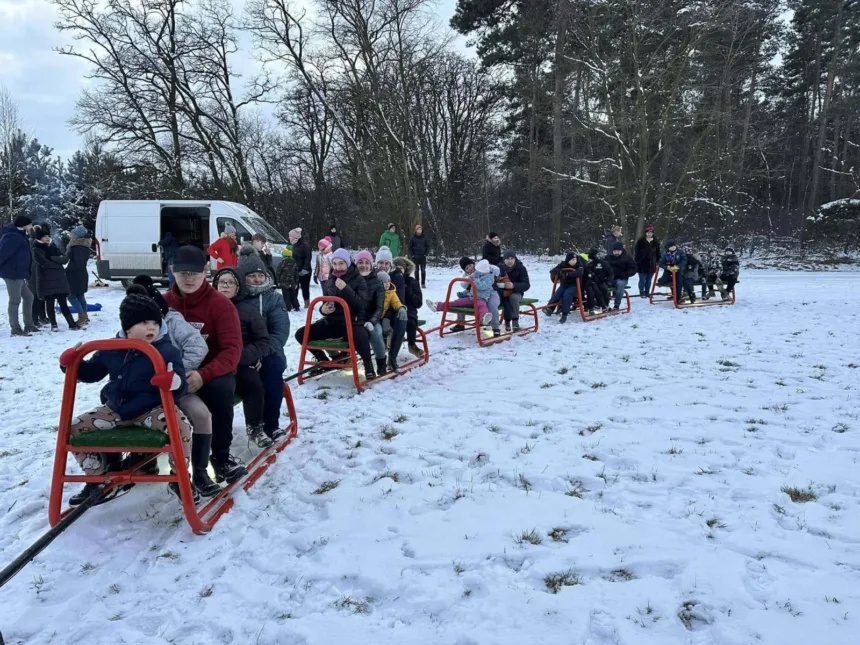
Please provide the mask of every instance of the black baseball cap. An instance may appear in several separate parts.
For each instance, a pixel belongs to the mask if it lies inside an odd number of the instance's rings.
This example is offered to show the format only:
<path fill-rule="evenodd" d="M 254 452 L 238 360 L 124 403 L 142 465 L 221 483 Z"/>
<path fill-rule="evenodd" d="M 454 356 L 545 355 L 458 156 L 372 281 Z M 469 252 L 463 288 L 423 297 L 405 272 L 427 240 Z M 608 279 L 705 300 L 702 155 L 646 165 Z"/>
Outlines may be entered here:
<path fill-rule="evenodd" d="M 207 263 L 207 258 L 204 252 L 196 246 L 187 245 L 179 248 L 174 258 L 173 269 L 174 273 L 183 271 L 192 272 L 205 272 L 205 268 Z"/>

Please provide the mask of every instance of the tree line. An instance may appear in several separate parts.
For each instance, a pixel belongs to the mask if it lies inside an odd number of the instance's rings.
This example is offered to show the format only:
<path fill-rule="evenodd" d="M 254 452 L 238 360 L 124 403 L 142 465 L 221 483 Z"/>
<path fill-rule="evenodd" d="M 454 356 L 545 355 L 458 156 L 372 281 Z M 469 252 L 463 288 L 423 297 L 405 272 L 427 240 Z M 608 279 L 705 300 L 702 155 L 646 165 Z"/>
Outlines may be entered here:
<path fill-rule="evenodd" d="M 57 53 L 85 60 L 92 81 L 78 99 L 72 127 L 86 138 L 85 148 L 62 162 L 11 118 L 15 97 L 0 98 L 0 195 L 6 215 L 47 213 L 57 221 L 91 223 L 100 199 L 146 198 L 227 199 L 244 203 L 284 231 L 299 224 L 317 238 L 336 222 L 352 244 L 371 245 L 390 221 L 406 232 L 421 222 L 439 254 L 471 249 L 490 229 L 521 250 L 554 252 L 588 244 L 619 223 L 632 238 L 652 222 L 664 237 L 718 241 L 755 235 L 855 245 L 859 204 L 847 200 L 821 210 L 820 205 L 852 196 L 858 190 L 860 49 L 860 1 L 851 0 L 460 0 L 448 27 L 438 20 L 432 0 L 249 0 L 240 12 L 227 0 L 52 0 L 59 16 L 57 26 L 73 43 Z M 252 45 L 259 72 L 249 78 L 236 73 L 241 41 Z M 477 56 L 462 51 L 454 32 L 474 43 Z"/>

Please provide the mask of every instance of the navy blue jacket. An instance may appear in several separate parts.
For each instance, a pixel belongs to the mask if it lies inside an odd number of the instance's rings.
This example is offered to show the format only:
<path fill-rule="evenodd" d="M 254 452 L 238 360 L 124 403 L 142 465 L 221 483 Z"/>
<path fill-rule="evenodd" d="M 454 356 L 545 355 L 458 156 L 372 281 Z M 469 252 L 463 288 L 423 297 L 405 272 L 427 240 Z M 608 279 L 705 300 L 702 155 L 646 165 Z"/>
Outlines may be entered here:
<path fill-rule="evenodd" d="M 617 256 L 612 252 L 607 255 L 606 260 L 613 272 L 614 279 L 626 280 L 637 274 L 637 265 L 633 258 L 628 254 L 626 250 L 622 250 L 621 255 Z"/>
<path fill-rule="evenodd" d="M 140 352 L 132 350 L 97 351 L 90 359 L 81 362 L 78 377 L 78 382 L 89 383 L 97 383 L 109 375 L 109 381 L 102 391 L 102 397 L 106 404 L 124 420 L 134 419 L 162 405 L 160 391 L 149 383 L 155 373 L 153 365 L 149 358 Z M 170 342 L 166 324 L 162 324 L 161 332 L 152 345 L 162 356 L 166 364 L 172 363 L 174 372 L 182 379 L 181 388 L 173 392 L 175 400 L 179 400 L 187 391 L 187 384 L 185 371 L 179 351 Z"/>
<path fill-rule="evenodd" d="M 31 273 L 32 257 L 30 245 L 26 232 L 20 230 L 10 223 L 1 228 L 2 237 L 0 241 L 0 278 L 15 280 L 26 280 L 30 278 Z"/>

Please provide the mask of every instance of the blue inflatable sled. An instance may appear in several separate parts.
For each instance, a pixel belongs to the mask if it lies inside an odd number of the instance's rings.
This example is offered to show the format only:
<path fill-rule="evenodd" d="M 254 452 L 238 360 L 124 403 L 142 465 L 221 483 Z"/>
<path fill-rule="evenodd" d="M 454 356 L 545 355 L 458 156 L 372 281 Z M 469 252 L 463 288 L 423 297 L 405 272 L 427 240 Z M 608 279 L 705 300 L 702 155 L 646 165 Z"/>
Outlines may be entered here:
<path fill-rule="evenodd" d="M 102 305 L 97 303 L 95 304 L 87 304 L 87 312 L 97 312 L 102 310 Z M 76 307 L 69 305 L 70 312 L 76 314 L 80 313 Z M 61 313 L 61 309 L 59 307 L 55 307 L 55 312 Z"/>

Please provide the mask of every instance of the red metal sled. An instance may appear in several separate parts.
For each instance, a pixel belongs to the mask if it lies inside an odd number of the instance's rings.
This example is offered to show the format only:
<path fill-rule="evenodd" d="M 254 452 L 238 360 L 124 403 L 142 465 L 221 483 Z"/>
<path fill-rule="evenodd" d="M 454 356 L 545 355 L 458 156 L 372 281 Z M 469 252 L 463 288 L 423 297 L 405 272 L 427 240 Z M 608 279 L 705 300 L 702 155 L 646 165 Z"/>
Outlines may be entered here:
<path fill-rule="evenodd" d="M 321 303 L 334 302 L 342 307 L 347 321 L 351 319 L 349 305 L 341 298 L 334 296 L 318 296 L 311 301 L 307 311 L 298 370 L 298 382 L 300 386 L 308 379 L 317 377 L 301 374 L 308 368 L 313 366 L 332 369 L 351 369 L 354 386 L 359 393 L 364 391 L 365 385 L 395 378 L 429 362 L 430 354 L 425 331 L 419 326 L 416 331 L 418 340 L 423 346 L 424 355 L 410 360 L 400 365 L 398 371 L 389 371 L 384 375 L 368 381 L 361 378 L 351 325 L 346 325 L 346 339 L 333 339 L 310 342 L 309 338 L 313 315 L 316 306 Z M 329 352 L 340 352 L 348 354 L 345 358 L 337 360 L 318 361 L 308 352 L 313 349 Z"/>
<path fill-rule="evenodd" d="M 172 392 L 166 386 L 161 388 L 161 398 L 168 428 L 167 434 L 140 427 L 128 427 L 121 430 L 87 432 L 73 439 L 70 432 L 80 363 L 85 356 L 96 351 L 121 350 L 136 350 L 146 355 L 153 363 L 156 375 L 166 372 L 164 361 L 160 353 L 149 344 L 139 340 L 113 339 L 87 342 L 76 349 L 74 357 L 66 372 L 49 504 L 49 523 L 54 526 L 73 509 L 62 510 L 62 498 L 64 483 L 97 483 L 106 485 L 106 491 L 130 484 L 177 482 L 181 495 L 184 514 L 192 530 L 198 534 L 207 532 L 234 504 L 233 494 L 240 489 L 248 490 L 275 461 L 278 455 L 298 434 L 298 424 L 290 388 L 285 384 L 284 393 L 289 419 L 285 436 L 260 453 L 247 465 L 248 475 L 227 486 L 201 508 L 194 506 L 188 469 L 180 466 L 185 463 Z M 67 454 L 81 452 L 116 453 L 145 453 L 152 455 L 128 470 L 114 471 L 95 476 L 66 474 Z M 144 467 L 164 453 L 171 454 L 177 467 L 175 475 L 148 475 L 140 472 Z M 111 438 L 102 445 L 93 445 L 93 439 L 101 439 L 100 435 L 106 436 L 109 431 Z M 86 445 L 82 445 L 80 437 L 86 437 Z M 135 441 L 142 441 L 142 445 L 134 445 Z"/>
<path fill-rule="evenodd" d="M 651 304 L 658 304 L 672 302 L 676 309 L 680 309 L 713 306 L 719 306 L 734 305 L 736 301 L 735 287 L 729 292 L 730 298 L 723 300 L 722 298 L 710 300 L 697 299 L 695 303 L 691 303 L 685 302 L 686 298 L 682 297 L 679 301 L 678 295 L 679 291 L 677 285 L 677 272 L 673 272 L 673 282 L 670 291 L 657 291 L 657 271 L 655 274 L 652 284 L 649 300 Z M 709 289 L 715 285 L 709 283 L 708 285 Z M 655 297 L 662 298 L 655 301 Z"/>
<path fill-rule="evenodd" d="M 631 313 L 631 299 L 626 289 L 624 293 L 625 306 L 616 311 L 611 309 L 598 314 L 589 314 L 585 308 L 582 290 L 582 282 L 580 278 L 577 278 L 577 297 L 576 299 L 580 316 L 583 322 L 589 322 L 606 318 L 614 315 L 627 314 Z M 557 275 L 553 283 L 553 287 L 550 300 L 555 294 L 561 277 Z M 546 309 L 551 307 L 560 308 L 560 303 L 544 305 L 541 309 Z M 561 272 L 571 272 L 575 269 L 562 269 Z M 614 289 L 610 289 L 610 296 L 614 295 Z"/>
<path fill-rule="evenodd" d="M 440 337 L 454 333 L 449 328 L 459 324 L 465 327 L 465 331 L 474 328 L 478 344 L 483 347 L 509 340 L 513 337 L 537 332 L 539 327 L 538 309 L 535 305 L 536 299 L 523 298 L 520 303 L 519 313 L 521 317 L 531 318 L 532 323 L 521 326 L 519 330 L 510 332 L 502 331 L 498 337 L 482 333 L 482 327 L 476 315 L 477 308 L 477 290 L 473 281 L 468 278 L 455 278 L 449 282 L 445 302 L 451 302 L 453 290 L 457 284 L 471 284 L 472 307 L 452 307 L 444 306 L 442 320 L 439 326 L 428 330 L 427 333 L 439 332 Z M 500 326 L 503 321 L 503 309 L 500 304 Z M 457 320 L 457 314 L 465 316 L 463 321 Z"/>

